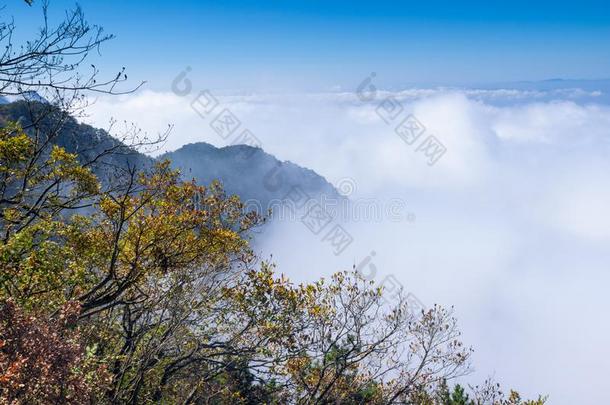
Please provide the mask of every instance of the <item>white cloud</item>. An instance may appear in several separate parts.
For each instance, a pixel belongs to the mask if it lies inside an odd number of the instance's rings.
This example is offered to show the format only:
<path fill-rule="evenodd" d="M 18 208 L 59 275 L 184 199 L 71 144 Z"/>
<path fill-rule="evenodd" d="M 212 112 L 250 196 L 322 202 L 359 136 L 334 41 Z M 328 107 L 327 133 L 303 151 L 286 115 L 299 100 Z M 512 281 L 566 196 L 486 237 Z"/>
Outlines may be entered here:
<path fill-rule="evenodd" d="M 548 194 L 544 203 L 548 210 L 547 220 L 550 226 L 555 226 L 558 230 L 570 232 L 574 236 L 595 241 L 610 242 L 610 185 L 607 178 L 608 166 L 602 166 L 597 170 L 593 171 L 588 168 L 579 168 L 574 172 L 567 175 L 555 184 Z"/>
<path fill-rule="evenodd" d="M 607 269 L 610 253 L 606 247 L 610 239 L 610 191 L 607 178 L 610 168 L 610 106 L 577 103 L 578 89 L 552 91 L 411 89 L 399 92 L 379 92 L 379 101 L 390 94 L 401 100 L 405 115 L 412 112 L 448 149 L 435 166 L 428 166 L 424 155 L 405 143 L 377 116 L 375 103 L 362 104 L 352 93 L 300 95 L 216 95 L 261 140 L 266 151 L 313 169 L 333 182 L 346 176 L 356 180 L 359 197 L 402 198 L 417 217 L 415 223 L 345 223 L 355 242 L 340 258 L 299 223 L 276 226 L 262 236 L 263 250 L 273 254 L 281 269 L 296 278 L 311 278 L 349 267 L 375 250 L 380 275 L 394 274 L 426 303 L 455 304 L 467 341 L 478 350 L 475 355 L 479 376 L 497 372 L 497 378 L 530 394 L 549 393 L 553 404 L 600 403 L 606 365 L 596 359 L 608 354 L 604 339 L 610 329 L 600 322 L 599 314 L 610 309 L 604 287 L 610 280 Z M 218 145 L 226 145 L 190 107 L 190 99 L 151 91 L 116 99 L 99 99 L 89 120 L 102 127 L 111 116 L 136 122 L 151 133 L 163 129 L 170 122 L 176 127 L 165 148 L 174 149 L 188 142 L 206 141 Z"/>
<path fill-rule="evenodd" d="M 608 128 L 610 128 L 610 108 L 606 106 L 592 105 L 579 105 L 571 101 L 558 101 L 560 102 L 536 103 L 528 104 L 523 106 L 507 108 L 490 108 L 490 113 L 493 117 L 492 128 L 501 139 L 515 141 L 538 142 L 551 143 L 566 142 L 570 144 L 575 144 L 594 141 L 608 142 Z"/>

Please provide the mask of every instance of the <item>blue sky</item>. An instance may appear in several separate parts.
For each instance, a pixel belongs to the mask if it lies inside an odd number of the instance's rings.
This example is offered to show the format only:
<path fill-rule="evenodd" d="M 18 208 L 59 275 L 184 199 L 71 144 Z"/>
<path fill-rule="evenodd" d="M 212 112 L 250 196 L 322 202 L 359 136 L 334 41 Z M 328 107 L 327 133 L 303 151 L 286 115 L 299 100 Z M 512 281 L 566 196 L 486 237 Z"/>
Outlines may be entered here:
<path fill-rule="evenodd" d="M 377 72 L 381 85 L 391 86 L 439 84 L 467 84 L 557 78 L 592 79 L 610 77 L 610 8 L 601 1 L 560 2 L 554 1 L 514 1 L 501 4 L 479 1 L 463 2 L 445 1 L 423 2 L 374 1 L 225 1 L 219 2 L 197 1 L 166 2 L 156 1 L 111 1 L 97 2 L 86 0 L 79 3 L 90 21 L 101 25 L 118 37 L 102 49 L 101 65 L 113 71 L 117 67 L 126 66 L 132 78 L 147 80 L 150 89 L 161 90 L 169 88 L 172 78 L 187 65 L 193 67 L 193 73 L 206 87 L 238 89 L 329 89 L 334 87 L 351 88 L 371 71 Z M 12 5 L 7 9 L 25 29 L 29 29 L 39 20 L 40 5 L 32 7 Z M 71 1 L 56 0 L 51 2 L 52 15 L 56 16 L 75 3 Z"/>
<path fill-rule="evenodd" d="M 289 1 L 244 1 L 81 1 L 86 16 L 117 36 L 94 62 L 110 74 L 125 66 L 132 81 L 148 80 L 146 90 L 123 96 L 99 96 L 84 120 L 102 129 L 112 120 L 134 122 L 151 135 L 174 125 L 164 151 L 201 141 L 224 147 L 232 141 L 219 137 L 209 125 L 216 112 L 205 117 L 191 107 L 196 94 L 206 87 L 257 136 L 266 152 L 312 169 L 334 184 L 347 179 L 356 185 L 353 197 L 379 202 L 400 201 L 416 221 L 354 221 L 344 224 L 356 241 L 346 255 L 337 257 L 299 222 L 264 229 L 263 258 L 271 254 L 279 269 L 298 281 L 324 276 L 361 262 L 374 249 L 380 274 L 395 276 L 424 302 L 455 306 L 466 343 L 475 347 L 475 384 L 494 374 L 505 387 L 514 387 L 529 396 L 547 392 L 553 405 L 606 403 L 610 325 L 600 322 L 599 314 L 607 312 L 610 252 L 610 189 L 607 177 L 610 169 L 610 7 L 603 2 L 513 1 L 498 5 L 487 2 Z M 413 146 L 404 143 L 378 111 L 386 96 L 402 102 L 400 120 L 411 113 L 448 148 L 439 163 L 431 168 Z M 30 8 L 20 0 L 3 10 L 14 14 L 21 39 L 40 21 L 40 5 Z M 352 92 L 370 72 L 376 72 L 377 98 L 364 103 Z M 172 80 L 188 65 L 194 90 L 186 96 L 170 92 Z M 55 18 L 74 2 L 52 0 L 52 13 Z M 348 93 L 315 92 L 343 87 Z M 313 92 L 273 93 L 277 90 L 309 90 Z M 428 88 L 432 85 L 458 85 L 460 88 Z M 520 83 L 557 78 L 575 80 Z"/>

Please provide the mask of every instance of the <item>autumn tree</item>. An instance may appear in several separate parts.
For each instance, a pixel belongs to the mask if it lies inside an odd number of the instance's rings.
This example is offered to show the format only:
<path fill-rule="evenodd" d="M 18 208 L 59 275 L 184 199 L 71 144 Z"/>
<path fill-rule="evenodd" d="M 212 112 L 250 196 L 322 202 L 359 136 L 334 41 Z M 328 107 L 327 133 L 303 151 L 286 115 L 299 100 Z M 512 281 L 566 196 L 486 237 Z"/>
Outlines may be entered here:
<path fill-rule="evenodd" d="M 118 138 L 67 150 L 66 131 L 78 132 L 74 118 L 86 105 L 87 92 L 120 93 L 119 87 L 127 79 L 123 69 L 104 81 L 95 67 L 83 74 L 86 56 L 111 38 L 98 27 L 88 25 L 80 8 L 68 11 L 63 22 L 52 28 L 46 20 L 46 2 L 43 6 L 44 24 L 35 38 L 21 47 L 13 45 L 13 22 L 0 23 L 0 41 L 6 50 L 0 57 L 0 96 L 17 96 L 18 119 L 0 113 L 0 402 L 19 404 L 84 403 L 283 404 L 438 404 L 447 397 L 439 394 L 450 381 L 468 372 L 470 349 L 464 347 L 452 312 L 437 306 L 422 311 L 400 294 L 387 304 L 382 289 L 350 272 L 339 272 L 327 280 L 297 285 L 275 272 L 273 263 L 257 264 L 249 245 L 252 230 L 264 221 L 255 214 L 247 212 L 237 196 L 227 196 L 218 182 L 205 186 L 186 180 L 165 161 L 139 168 L 130 159 L 114 159 L 132 153 L 136 148 L 153 145 L 165 135 L 151 139 L 129 126 Z M 506 397 L 488 386 L 471 397 L 489 404 L 525 404 L 515 392 Z M 449 400 L 470 401 L 462 391 L 455 391 Z"/>
<path fill-rule="evenodd" d="M 287 297 L 290 317 L 269 326 L 282 329 L 273 331 L 280 337 L 285 329 L 287 340 L 280 343 L 277 347 L 266 345 L 265 349 L 275 360 L 272 367 L 277 384 L 291 403 L 343 403 L 347 404 L 366 403 L 399 403 L 413 391 L 432 388 L 441 381 L 463 375 L 468 371 L 469 349 L 463 347 L 451 313 L 437 306 L 427 311 L 413 308 L 405 297 L 399 295 L 394 303 L 388 305 L 383 297 L 383 290 L 352 272 L 336 273 L 330 280 L 292 287 L 286 279 L 274 279 L 271 272 L 252 273 L 254 282 L 243 283 L 232 291 L 245 301 L 240 308 L 254 317 L 267 311 L 276 314 L 285 308 L 276 307 L 281 298 Z M 261 295 L 265 297 L 273 297 L 281 293 L 277 299 L 250 299 Z"/>
<path fill-rule="evenodd" d="M 26 404 L 30 403 L 53 404 L 64 403 L 87 404 L 99 397 L 110 378 L 104 364 L 99 362 L 92 352 L 83 347 L 79 332 L 74 328 L 78 316 L 79 306 L 75 301 L 64 304 L 57 315 L 49 320 L 46 316 L 27 314 L 10 299 L 0 304 L 0 404 Z"/>

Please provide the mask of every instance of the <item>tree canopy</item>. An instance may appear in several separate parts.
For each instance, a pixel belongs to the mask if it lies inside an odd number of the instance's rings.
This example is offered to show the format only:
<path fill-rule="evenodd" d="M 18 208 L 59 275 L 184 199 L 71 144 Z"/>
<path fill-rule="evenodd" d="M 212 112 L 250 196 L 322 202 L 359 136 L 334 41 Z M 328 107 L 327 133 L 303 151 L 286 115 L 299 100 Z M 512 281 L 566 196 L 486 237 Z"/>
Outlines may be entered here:
<path fill-rule="evenodd" d="M 401 294 L 390 306 L 383 299 L 384 290 L 350 270 L 336 273 L 329 279 L 296 285 L 275 270 L 273 263 L 257 261 L 250 247 L 251 231 L 265 220 L 246 210 L 237 196 L 227 196 L 219 182 L 204 186 L 185 180 L 165 162 L 144 168 L 129 164 L 109 166 L 107 157 L 158 141 L 125 136 L 110 146 L 82 154 L 70 153 L 56 141 L 64 124 L 81 106 L 87 92 L 117 93 L 117 85 L 127 80 L 123 70 L 108 80 L 97 80 L 98 69 L 83 77 L 80 67 L 89 53 L 112 37 L 87 24 L 78 7 L 55 29 L 44 24 L 37 37 L 22 48 L 12 45 L 12 22 L 0 24 L 0 39 L 7 49 L 0 59 L 0 95 L 52 94 L 44 101 L 26 97 L 21 102 L 28 118 L 18 122 L 1 119 L 0 138 L 0 403 L 15 404 L 99 403 L 266 404 L 542 404 L 545 400 L 523 401 L 515 391 L 505 396 L 493 382 L 472 389 L 468 395 L 460 385 L 449 388 L 450 381 L 469 373 L 471 349 L 463 345 L 452 310 L 437 306 L 415 311 Z M 98 168 L 111 166 L 112 182 L 100 182 Z"/>

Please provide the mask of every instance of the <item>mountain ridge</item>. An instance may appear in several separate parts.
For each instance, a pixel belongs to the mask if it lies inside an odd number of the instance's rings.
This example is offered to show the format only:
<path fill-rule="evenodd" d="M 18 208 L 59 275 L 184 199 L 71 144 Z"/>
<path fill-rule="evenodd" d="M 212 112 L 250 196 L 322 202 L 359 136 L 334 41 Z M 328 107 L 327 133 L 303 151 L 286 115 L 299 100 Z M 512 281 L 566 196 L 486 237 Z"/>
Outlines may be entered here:
<path fill-rule="evenodd" d="M 220 180 L 228 193 L 240 195 L 244 201 L 249 200 L 254 200 L 264 207 L 269 207 L 274 200 L 282 200 L 296 186 L 300 191 L 313 198 L 323 194 L 330 198 L 342 198 L 332 184 L 314 170 L 304 167 L 287 160 L 283 161 L 260 148 L 247 145 L 231 145 L 220 147 L 204 142 L 188 143 L 173 151 L 162 154 L 157 159 L 169 159 L 173 167 L 179 169 L 184 177 L 192 175 L 198 183 L 207 184 L 216 179 Z"/>
<path fill-rule="evenodd" d="M 284 199 L 292 188 L 296 187 L 310 197 L 315 198 L 323 194 L 331 198 L 342 198 L 334 187 L 325 178 L 314 171 L 289 161 L 283 161 L 260 148 L 247 145 L 231 145 L 219 147 L 205 142 L 190 143 L 156 157 L 149 156 L 125 145 L 106 131 L 77 121 L 74 117 L 68 117 L 57 137 L 51 142 L 63 147 L 69 152 L 81 156 L 84 160 L 107 147 L 120 146 L 121 154 L 106 156 L 93 170 L 101 179 L 112 166 L 126 167 L 129 165 L 145 170 L 151 167 L 155 161 L 170 159 L 172 167 L 181 171 L 181 175 L 184 179 L 192 177 L 200 184 L 205 185 L 219 179 L 227 193 L 239 196 L 243 201 L 254 200 L 264 209 L 275 199 Z M 29 109 L 36 106 L 37 102 L 17 101 L 0 104 L 0 125 L 10 120 L 21 122 L 25 128 L 29 125 Z M 49 108 L 41 103 L 38 107 Z"/>

